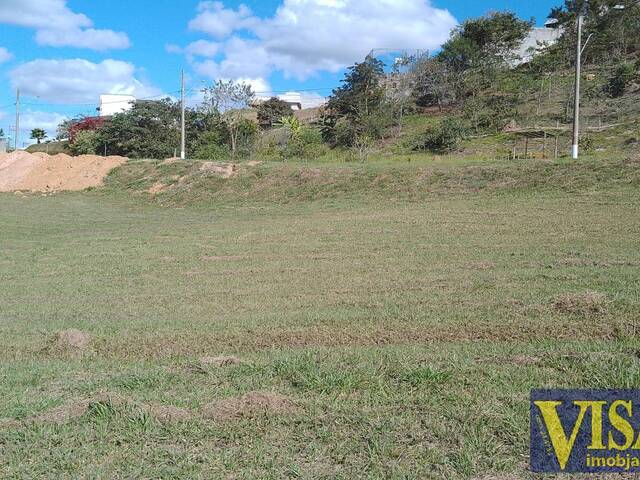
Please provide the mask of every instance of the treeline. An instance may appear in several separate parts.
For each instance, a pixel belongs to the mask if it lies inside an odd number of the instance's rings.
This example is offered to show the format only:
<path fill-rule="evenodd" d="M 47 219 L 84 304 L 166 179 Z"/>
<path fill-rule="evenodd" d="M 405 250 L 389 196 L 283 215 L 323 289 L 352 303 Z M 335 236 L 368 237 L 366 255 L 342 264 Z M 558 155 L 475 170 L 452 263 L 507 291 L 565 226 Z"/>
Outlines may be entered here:
<path fill-rule="evenodd" d="M 533 47 L 537 52 L 523 61 L 517 53 L 533 27 L 533 21 L 520 19 L 510 12 L 498 12 L 466 21 L 453 31 L 450 38 L 435 56 L 398 58 L 388 73 L 380 60 L 370 57 L 348 69 L 340 87 L 334 89 L 316 122 L 302 123 L 294 116 L 289 104 L 276 98 L 254 105 L 255 98 L 249 87 L 232 82 L 219 82 L 206 89 L 202 104 L 186 110 L 187 150 L 189 159 L 235 159 L 256 156 L 264 159 L 317 158 L 332 149 L 341 149 L 362 160 L 384 139 L 403 136 L 407 114 L 437 114 L 439 120 L 404 142 L 407 149 L 450 153 L 467 135 L 500 132 L 517 117 L 525 93 L 547 75 L 570 68 L 574 61 L 576 12 L 584 6 L 577 0 L 566 0 L 565 5 L 550 12 L 551 26 L 560 30 L 558 43 Z M 85 120 L 63 123 L 59 136 L 69 136 L 74 153 L 107 153 L 139 158 L 162 158 L 176 155 L 180 139 L 180 104 L 169 99 L 136 103 L 130 111 L 116 115 L 108 121 Z M 585 39 L 590 38 L 585 54 L 586 62 L 611 65 L 611 74 L 605 86 L 590 95 L 621 96 L 634 81 L 639 81 L 640 3 L 635 0 L 591 0 L 586 7 Z"/>

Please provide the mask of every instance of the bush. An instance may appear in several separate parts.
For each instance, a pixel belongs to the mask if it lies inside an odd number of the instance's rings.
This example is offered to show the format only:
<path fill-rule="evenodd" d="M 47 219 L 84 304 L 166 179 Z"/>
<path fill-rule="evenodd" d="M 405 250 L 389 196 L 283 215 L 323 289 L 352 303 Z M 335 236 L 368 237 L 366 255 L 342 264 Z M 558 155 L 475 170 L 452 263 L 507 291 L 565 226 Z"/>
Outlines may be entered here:
<path fill-rule="evenodd" d="M 197 138 L 198 144 L 194 148 L 193 158 L 205 160 L 226 160 L 230 158 L 230 150 L 228 144 L 228 134 L 225 130 L 217 129 L 215 130 L 210 130 L 200 134 Z"/>
<path fill-rule="evenodd" d="M 275 97 L 273 97 L 268 100 L 260 104 L 257 109 L 257 119 L 261 127 L 266 128 L 272 127 L 279 122 L 282 117 L 287 117 L 292 115 L 292 110 L 290 105 L 285 101 Z"/>
<path fill-rule="evenodd" d="M 596 148 L 596 143 L 592 136 L 584 135 L 580 137 L 580 145 L 581 149 L 584 153 L 589 154 L 594 152 Z"/>
<path fill-rule="evenodd" d="M 458 148 L 460 143 L 465 137 L 466 133 L 466 129 L 462 122 L 455 118 L 445 118 L 441 124 L 427 131 L 420 149 L 425 149 L 435 153 L 449 153 L 454 151 Z"/>
<path fill-rule="evenodd" d="M 627 86 L 632 82 L 636 75 L 637 68 L 636 65 L 629 63 L 624 63 L 626 64 L 619 65 L 612 76 L 609 80 L 605 88 L 607 92 L 611 97 L 616 98 L 623 95 Z"/>
<path fill-rule="evenodd" d="M 99 147 L 99 143 L 98 132 L 91 130 L 82 130 L 75 133 L 74 142 L 70 146 L 71 151 L 75 155 L 96 154 Z"/>
<path fill-rule="evenodd" d="M 327 152 L 327 148 L 323 142 L 321 133 L 317 130 L 303 125 L 296 134 L 291 135 L 284 151 L 284 156 L 287 158 L 313 159 L 322 156 Z"/>
<path fill-rule="evenodd" d="M 258 125 L 253 121 L 246 119 L 241 119 L 238 125 L 238 129 L 236 151 L 236 156 L 243 158 L 250 156 L 254 148 L 258 135 Z"/>

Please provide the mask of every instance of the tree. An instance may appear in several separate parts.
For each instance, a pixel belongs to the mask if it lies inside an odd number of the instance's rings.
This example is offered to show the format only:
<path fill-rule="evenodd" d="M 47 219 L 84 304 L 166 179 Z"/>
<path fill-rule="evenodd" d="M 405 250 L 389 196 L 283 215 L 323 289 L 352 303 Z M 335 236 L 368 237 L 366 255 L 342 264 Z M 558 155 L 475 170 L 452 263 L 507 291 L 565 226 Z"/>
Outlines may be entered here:
<path fill-rule="evenodd" d="M 84 117 L 77 117 L 72 119 L 65 119 L 60 122 L 56 130 L 56 141 L 68 140 L 70 137 L 70 130 L 73 125 L 80 122 Z"/>
<path fill-rule="evenodd" d="M 584 51 L 585 61 L 616 60 L 639 50 L 637 39 L 640 38 L 640 4 L 635 0 L 582 0 L 565 0 L 563 5 L 550 10 L 549 18 L 558 20 L 557 24 L 564 32 L 559 42 L 563 49 L 571 52 L 575 47 L 575 28 L 577 12 L 586 10 L 583 34 L 585 38 L 591 36 L 588 48 Z"/>
<path fill-rule="evenodd" d="M 1 127 L 0 130 L 0 139 L 4 139 L 5 138 L 5 134 L 3 129 Z"/>
<path fill-rule="evenodd" d="M 99 148 L 106 146 L 109 154 L 127 156 L 133 158 L 167 158 L 173 156 L 180 143 L 180 119 L 181 111 L 180 104 L 168 98 L 160 101 L 137 102 L 131 110 L 114 115 L 111 119 L 98 128 L 98 135 L 96 141 Z"/>
<path fill-rule="evenodd" d="M 287 102 L 276 97 L 271 97 L 271 98 L 261 103 L 260 104 L 257 109 L 258 113 L 257 116 L 259 125 L 263 127 L 273 127 L 281 118 L 291 116 L 292 112 L 291 106 Z"/>
<path fill-rule="evenodd" d="M 40 144 L 42 140 L 46 138 L 47 134 L 45 130 L 40 128 L 34 128 L 31 132 L 31 139 L 36 140 L 38 144 Z"/>
<path fill-rule="evenodd" d="M 231 80 L 225 82 L 221 80 L 204 90 L 204 101 L 200 108 L 207 113 L 219 114 L 227 125 L 229 132 L 232 156 L 235 157 L 238 149 L 238 145 L 241 133 L 247 129 L 246 118 L 244 112 L 245 109 L 249 108 L 255 95 L 250 86 L 244 83 L 237 83 Z"/>
<path fill-rule="evenodd" d="M 430 106 L 437 105 L 440 111 L 444 106 L 455 102 L 459 96 L 460 82 L 460 76 L 451 66 L 437 58 L 423 58 L 414 64 L 409 73 L 412 79 L 414 92 L 417 104 L 423 106 Z"/>
<path fill-rule="evenodd" d="M 335 145 L 353 146 L 360 136 L 379 138 L 388 123 L 383 107 L 385 98 L 385 89 L 383 85 L 384 71 L 384 63 L 372 57 L 367 57 L 364 62 L 349 67 L 340 87 L 334 90 L 327 103 L 323 117 L 323 134 L 324 138 Z"/>
<path fill-rule="evenodd" d="M 507 66 L 516 59 L 514 52 L 530 32 L 534 24 L 533 20 L 525 21 L 518 19 L 514 13 L 508 12 L 495 12 L 486 16 L 467 20 L 452 32 L 451 38 L 444 44 L 437 58 L 455 70 L 463 71 L 474 68 L 479 68 L 484 70 Z"/>
<path fill-rule="evenodd" d="M 97 131 L 89 130 L 84 130 L 77 133 L 74 143 L 70 145 L 71 151 L 76 155 L 81 155 L 96 154 L 99 148 L 99 140 Z"/>

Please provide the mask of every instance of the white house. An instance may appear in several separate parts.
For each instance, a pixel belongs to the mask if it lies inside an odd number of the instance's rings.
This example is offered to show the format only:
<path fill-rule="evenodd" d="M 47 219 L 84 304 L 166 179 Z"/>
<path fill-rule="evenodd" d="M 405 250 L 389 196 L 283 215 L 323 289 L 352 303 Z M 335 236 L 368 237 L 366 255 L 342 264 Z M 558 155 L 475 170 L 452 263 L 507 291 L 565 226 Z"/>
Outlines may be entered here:
<path fill-rule="evenodd" d="M 548 22 L 548 26 L 543 28 L 533 28 L 529 34 L 522 43 L 520 47 L 513 52 L 516 56 L 516 60 L 514 62 L 514 66 L 529 62 L 537 53 L 554 44 L 559 40 L 563 32 L 562 28 L 548 28 L 553 26 L 552 22 Z"/>
<path fill-rule="evenodd" d="M 136 97 L 129 95 L 105 94 L 100 96 L 100 102 L 98 110 L 100 117 L 110 116 L 130 110 L 136 102 Z"/>

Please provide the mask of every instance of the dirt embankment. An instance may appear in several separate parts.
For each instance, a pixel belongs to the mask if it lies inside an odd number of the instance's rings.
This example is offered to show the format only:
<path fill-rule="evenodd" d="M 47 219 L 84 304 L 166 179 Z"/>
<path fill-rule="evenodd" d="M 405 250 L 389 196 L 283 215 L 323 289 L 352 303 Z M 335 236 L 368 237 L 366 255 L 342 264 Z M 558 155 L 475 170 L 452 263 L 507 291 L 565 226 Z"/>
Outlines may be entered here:
<path fill-rule="evenodd" d="M 105 176 L 114 168 L 124 163 L 127 159 L 123 157 L 112 156 L 104 157 L 93 155 L 86 155 L 74 157 L 64 154 L 50 156 L 44 153 L 37 153 L 31 154 L 24 151 L 19 151 L 0 155 L 0 192 L 21 191 L 46 192 L 59 191 L 76 191 L 101 185 Z"/>

